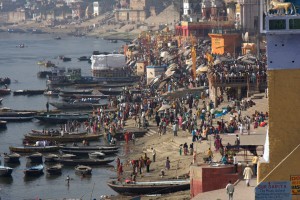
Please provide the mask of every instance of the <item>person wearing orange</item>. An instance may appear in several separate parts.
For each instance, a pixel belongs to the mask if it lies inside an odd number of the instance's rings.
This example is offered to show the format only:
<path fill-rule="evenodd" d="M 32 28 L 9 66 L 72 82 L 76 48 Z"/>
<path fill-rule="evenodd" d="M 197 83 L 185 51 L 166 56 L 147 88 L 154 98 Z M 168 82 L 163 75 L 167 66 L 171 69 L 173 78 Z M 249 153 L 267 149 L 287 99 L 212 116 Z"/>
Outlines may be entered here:
<path fill-rule="evenodd" d="M 126 131 L 124 136 L 126 143 L 127 145 L 129 141 L 129 133 L 130 132 Z"/>

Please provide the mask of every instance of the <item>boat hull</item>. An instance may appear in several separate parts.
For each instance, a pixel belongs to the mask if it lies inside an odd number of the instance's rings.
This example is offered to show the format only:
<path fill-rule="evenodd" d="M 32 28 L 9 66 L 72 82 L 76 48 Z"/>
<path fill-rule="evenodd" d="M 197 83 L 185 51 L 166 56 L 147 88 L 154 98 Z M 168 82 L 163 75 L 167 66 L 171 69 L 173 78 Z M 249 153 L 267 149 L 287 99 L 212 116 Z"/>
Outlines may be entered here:
<path fill-rule="evenodd" d="M 159 182 L 153 182 L 154 184 L 141 185 L 139 184 L 114 184 L 117 182 L 113 181 L 107 183 L 109 187 L 113 189 L 115 191 L 120 194 L 129 195 L 136 195 L 155 194 L 164 194 L 176 192 L 190 189 L 190 182 L 187 181 L 183 183 L 173 184 L 159 184 Z"/>
<path fill-rule="evenodd" d="M 52 175 L 61 175 L 62 173 L 62 166 L 60 165 L 54 165 L 54 166 L 46 168 L 46 170 L 47 174 Z"/>
<path fill-rule="evenodd" d="M 72 154 L 82 156 L 86 156 L 91 153 L 95 152 L 95 150 L 74 150 L 66 149 L 62 149 L 61 151 L 68 154 Z M 117 151 L 119 150 L 100 150 L 100 152 L 105 154 L 106 155 L 113 155 L 119 152 Z"/>
<path fill-rule="evenodd" d="M 81 142 L 84 140 L 91 141 L 95 141 L 99 140 L 102 135 L 103 134 L 91 134 L 89 135 L 75 135 L 57 136 L 39 136 L 25 135 L 25 140 L 32 142 L 40 141 L 43 140 L 50 141 L 55 142 L 53 141 L 59 142 L 63 142 L 61 143 L 68 142 Z"/>
<path fill-rule="evenodd" d="M 26 177 L 27 176 L 39 176 L 43 174 L 44 173 L 43 170 L 44 169 L 43 165 L 37 165 L 39 166 L 34 166 L 26 169 L 23 171 Z"/>
<path fill-rule="evenodd" d="M 92 166 L 90 165 L 95 165 L 99 166 L 102 165 L 106 165 L 114 161 L 113 159 L 104 160 L 98 159 L 58 159 L 58 163 L 59 162 L 64 165 L 69 166 L 85 165 Z"/>
<path fill-rule="evenodd" d="M 58 146 L 50 146 L 40 147 L 32 146 L 16 147 L 11 147 L 13 146 L 9 147 L 10 151 L 18 153 L 26 153 L 43 152 L 55 152 L 59 150 L 61 148 Z"/>
<path fill-rule="evenodd" d="M 9 163 L 20 163 L 19 157 L 13 157 L 5 156 L 4 158 L 4 162 Z"/>
<path fill-rule="evenodd" d="M 36 114 L 36 112 L 0 112 L 0 120 L 9 121 L 29 121 L 33 119 Z"/>
<path fill-rule="evenodd" d="M 89 115 L 63 115 L 57 114 L 59 115 L 43 115 L 35 116 L 35 119 L 37 119 L 43 122 L 48 123 L 65 123 L 69 121 L 75 121 L 81 122 L 85 121 L 89 119 Z"/>

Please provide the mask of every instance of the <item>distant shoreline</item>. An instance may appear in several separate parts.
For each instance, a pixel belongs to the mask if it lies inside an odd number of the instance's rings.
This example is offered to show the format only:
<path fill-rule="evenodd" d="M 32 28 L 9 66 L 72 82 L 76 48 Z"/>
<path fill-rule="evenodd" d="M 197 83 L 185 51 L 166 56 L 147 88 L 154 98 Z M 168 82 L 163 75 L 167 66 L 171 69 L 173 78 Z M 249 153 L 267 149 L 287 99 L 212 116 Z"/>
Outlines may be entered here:
<path fill-rule="evenodd" d="M 87 37 L 101 38 L 105 40 L 121 40 L 126 42 L 130 42 L 138 36 L 138 34 L 129 33 L 123 32 L 112 32 L 114 33 L 108 32 L 104 33 L 90 32 L 84 34 L 78 33 L 76 34 L 75 30 L 77 30 L 75 28 L 55 29 L 42 27 L 34 28 L 31 27 L 30 29 L 34 29 L 38 30 L 38 32 L 28 31 L 28 28 L 22 27 L 12 27 L 6 26 L 8 27 L 1 27 L 0 29 L 0 33 L 2 32 L 17 33 L 38 34 L 50 34 L 54 36 L 64 36 Z M 9 32 L 8 29 L 15 30 L 14 32 Z"/>

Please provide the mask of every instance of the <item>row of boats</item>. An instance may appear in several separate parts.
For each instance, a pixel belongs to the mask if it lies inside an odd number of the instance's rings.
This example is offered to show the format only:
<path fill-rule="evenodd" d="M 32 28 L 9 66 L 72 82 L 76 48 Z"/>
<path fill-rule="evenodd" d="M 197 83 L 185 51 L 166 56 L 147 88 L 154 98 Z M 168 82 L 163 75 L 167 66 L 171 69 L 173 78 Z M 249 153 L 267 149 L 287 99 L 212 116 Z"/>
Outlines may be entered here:
<path fill-rule="evenodd" d="M 45 146 L 45 151 L 41 151 L 43 148 L 32 147 L 33 152 L 38 151 L 38 152 L 26 156 L 27 161 L 32 164 L 38 163 L 38 165 L 35 165 L 24 170 L 25 175 L 38 175 L 43 174 L 43 170 L 44 168 L 42 164 L 43 162 L 48 163 L 59 163 L 46 168 L 47 173 L 51 175 L 56 175 L 61 174 L 61 170 L 63 166 L 75 166 L 75 172 L 82 175 L 90 174 L 92 170 L 91 166 L 99 166 L 106 165 L 114 161 L 114 159 L 105 159 L 105 156 L 114 154 L 118 152 L 118 146 L 87 146 L 75 147 L 71 146 L 67 147 L 62 147 L 62 154 L 54 154 L 50 153 L 45 155 L 39 152 L 44 152 L 50 149 L 57 149 L 57 146 Z M 16 153 L 6 154 L 3 155 L 5 163 L 20 163 L 20 159 L 21 155 L 19 153 L 25 153 L 24 152 L 28 153 L 28 151 L 24 151 L 20 148 L 10 147 L 10 152 L 20 152 Z M 0 166 L 0 176 L 9 176 L 12 172 L 12 168 L 4 166 Z M 65 153 L 63 152 L 71 152 L 75 149 L 74 153 L 78 155 Z M 85 156 L 88 155 L 88 158 Z"/>
<path fill-rule="evenodd" d="M 25 169 L 23 171 L 26 177 L 27 176 L 38 176 L 43 174 L 44 172 L 44 166 L 41 164 L 33 166 L 32 166 Z M 58 175 L 62 174 L 62 169 L 63 165 L 59 164 L 55 164 L 57 165 L 50 166 L 46 168 L 46 170 L 47 174 L 52 175 Z M 91 167 L 83 165 L 79 165 L 75 167 L 75 173 L 81 175 L 91 175 L 92 169 Z M 13 172 L 13 168 L 6 166 L 0 166 L 0 176 L 11 176 L 12 172 Z"/>

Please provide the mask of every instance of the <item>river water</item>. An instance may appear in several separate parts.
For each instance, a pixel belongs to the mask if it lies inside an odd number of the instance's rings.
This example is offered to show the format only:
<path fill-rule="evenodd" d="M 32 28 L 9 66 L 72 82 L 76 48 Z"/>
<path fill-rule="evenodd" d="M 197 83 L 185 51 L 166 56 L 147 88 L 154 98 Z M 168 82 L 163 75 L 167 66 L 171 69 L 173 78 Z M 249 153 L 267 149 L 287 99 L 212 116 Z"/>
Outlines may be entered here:
<path fill-rule="evenodd" d="M 100 39 L 92 38 L 64 37 L 60 40 L 55 40 L 53 35 L 47 34 L 18 34 L 0 33 L 0 77 L 7 77 L 11 78 L 12 82 L 9 86 L 12 91 L 20 89 L 46 89 L 46 83 L 45 79 L 37 79 L 37 72 L 47 69 L 37 65 L 38 61 L 43 59 L 52 61 L 60 67 L 75 68 L 81 68 L 83 75 L 91 75 L 90 66 L 87 62 L 80 62 L 76 59 L 81 56 L 90 56 L 94 50 L 112 52 L 117 51 L 122 44 L 121 42 L 116 44 Z M 34 199 L 38 198 L 45 199 L 80 198 L 85 199 L 98 198 L 103 195 L 117 194 L 106 185 L 106 181 L 111 177 L 115 177 L 117 175 L 113 170 L 114 163 L 109 167 L 93 167 L 92 176 L 83 178 L 75 174 L 73 166 L 68 168 L 64 167 L 61 176 L 50 177 L 45 174 L 39 177 L 29 179 L 24 177 L 23 171 L 27 165 L 25 157 L 21 157 L 21 165 L 12 166 L 14 169 L 11 177 L 5 178 L 0 176 L 0 196 L 2 200 L 17 199 Z M 46 126 L 35 120 L 29 122 L 17 123 L 8 123 L 6 130 L 0 130 L 0 153 L 9 152 L 9 146 L 21 146 L 23 135 L 33 129 L 41 129 Z M 14 109 L 22 109 L 45 110 L 46 101 L 56 101 L 56 99 L 50 99 L 42 95 L 34 96 L 16 96 L 10 95 L 3 97 L 2 107 L 8 107 Z M 72 62 L 62 62 L 57 57 L 61 55 L 72 58 Z M 68 174 L 71 178 L 70 184 L 68 187 L 65 180 Z M 15 47 L 20 44 L 24 44 L 25 48 Z M 2 166 L 4 164 L 3 159 L 1 159 Z"/>

